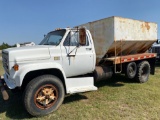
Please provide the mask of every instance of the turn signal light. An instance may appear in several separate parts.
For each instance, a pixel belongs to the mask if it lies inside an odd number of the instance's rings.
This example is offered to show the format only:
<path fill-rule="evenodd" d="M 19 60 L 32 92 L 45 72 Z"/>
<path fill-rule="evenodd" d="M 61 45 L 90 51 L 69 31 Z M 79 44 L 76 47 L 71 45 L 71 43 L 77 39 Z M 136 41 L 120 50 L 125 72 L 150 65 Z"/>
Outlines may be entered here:
<path fill-rule="evenodd" d="M 17 71 L 19 70 L 19 65 L 15 64 L 13 67 L 14 70 Z"/>

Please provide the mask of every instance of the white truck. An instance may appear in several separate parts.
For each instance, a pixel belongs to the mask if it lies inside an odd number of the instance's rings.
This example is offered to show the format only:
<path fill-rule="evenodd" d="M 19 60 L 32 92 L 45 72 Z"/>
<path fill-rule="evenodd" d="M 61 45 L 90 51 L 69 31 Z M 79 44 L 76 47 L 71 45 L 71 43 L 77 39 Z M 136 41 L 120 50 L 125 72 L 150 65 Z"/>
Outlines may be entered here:
<path fill-rule="evenodd" d="M 6 101 L 9 97 L 5 88 L 5 86 L 12 90 L 18 89 L 23 91 L 23 101 L 26 109 L 32 116 L 40 116 L 48 114 L 58 109 L 58 108 L 62 103 L 66 94 L 71 94 L 80 92 L 93 91 L 99 89 L 94 84 L 96 81 L 109 79 L 113 74 L 120 73 L 125 74 L 128 79 L 134 79 L 139 82 L 142 83 L 146 82 L 149 78 L 149 73 L 154 74 L 155 68 L 155 63 L 156 53 L 148 53 L 144 52 L 157 40 L 157 25 L 158 24 L 118 17 L 111 17 L 77 26 L 73 28 L 57 29 L 48 33 L 39 45 L 5 49 L 2 52 L 3 65 L 5 72 L 4 79 L 1 79 L 1 89 L 3 97 Z"/>
<path fill-rule="evenodd" d="M 153 53 L 157 53 L 157 57 L 156 58 L 157 61 L 160 61 L 160 44 L 155 44 L 157 43 L 153 44 L 151 48 L 150 47 L 150 52 Z"/>

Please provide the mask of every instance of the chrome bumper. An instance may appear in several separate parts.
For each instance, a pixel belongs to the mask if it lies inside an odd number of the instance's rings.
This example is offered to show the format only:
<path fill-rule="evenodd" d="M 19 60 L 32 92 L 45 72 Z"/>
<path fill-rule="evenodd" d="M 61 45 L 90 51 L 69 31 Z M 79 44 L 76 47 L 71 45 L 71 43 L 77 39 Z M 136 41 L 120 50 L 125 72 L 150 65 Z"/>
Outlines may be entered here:
<path fill-rule="evenodd" d="M 9 75 L 5 73 L 3 76 L 4 77 L 4 81 L 9 89 L 13 89 L 16 88 L 15 82 Z"/>

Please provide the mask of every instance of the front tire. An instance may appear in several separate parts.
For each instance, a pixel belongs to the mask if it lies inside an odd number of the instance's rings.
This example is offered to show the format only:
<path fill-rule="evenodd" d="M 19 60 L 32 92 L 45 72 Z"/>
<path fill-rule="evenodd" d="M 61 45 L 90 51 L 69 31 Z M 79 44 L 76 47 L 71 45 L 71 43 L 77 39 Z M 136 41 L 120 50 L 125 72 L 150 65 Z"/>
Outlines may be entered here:
<path fill-rule="evenodd" d="M 150 72 L 150 65 L 148 61 L 143 61 L 139 63 L 136 76 L 136 80 L 141 83 L 144 83 L 148 81 Z"/>
<path fill-rule="evenodd" d="M 60 79 L 52 75 L 44 75 L 36 78 L 29 82 L 24 92 L 24 105 L 29 114 L 30 114 L 33 116 L 41 116 L 46 115 L 58 109 L 58 108 L 62 103 L 64 99 L 64 88 L 62 83 Z"/>

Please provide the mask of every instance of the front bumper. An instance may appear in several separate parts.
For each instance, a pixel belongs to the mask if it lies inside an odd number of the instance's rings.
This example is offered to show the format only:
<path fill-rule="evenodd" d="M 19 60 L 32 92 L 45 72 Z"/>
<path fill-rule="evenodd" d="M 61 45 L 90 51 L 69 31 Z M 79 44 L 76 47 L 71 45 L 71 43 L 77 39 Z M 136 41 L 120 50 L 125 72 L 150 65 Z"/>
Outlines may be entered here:
<path fill-rule="evenodd" d="M 14 80 L 9 77 L 10 76 L 6 74 L 2 75 L 4 76 L 4 80 L 9 89 L 13 89 L 16 88 L 16 85 Z"/>

